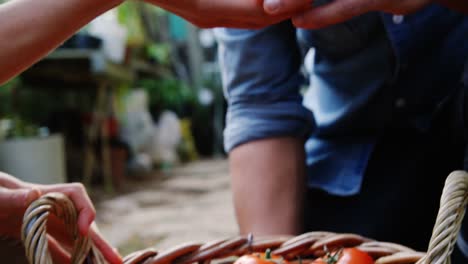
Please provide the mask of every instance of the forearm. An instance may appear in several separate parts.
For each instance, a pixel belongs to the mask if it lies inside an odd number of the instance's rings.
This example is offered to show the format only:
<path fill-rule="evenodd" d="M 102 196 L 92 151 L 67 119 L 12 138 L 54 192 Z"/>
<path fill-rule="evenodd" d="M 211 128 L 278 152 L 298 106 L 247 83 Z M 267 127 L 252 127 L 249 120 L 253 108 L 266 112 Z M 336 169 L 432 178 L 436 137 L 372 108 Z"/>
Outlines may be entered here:
<path fill-rule="evenodd" d="M 302 230 L 303 197 L 305 188 L 305 165 L 303 141 L 296 138 L 284 137 L 286 138 L 275 138 L 255 141 L 241 145 L 230 152 L 230 169 L 234 201 L 238 223 L 242 234 L 251 233 L 258 235 L 299 234 Z"/>
<path fill-rule="evenodd" d="M 0 39 L 4 40 L 0 43 L 0 84 L 6 81 L 27 68 L 60 44 L 83 26 L 99 15 L 119 4 L 122 0 L 44 0 L 40 1 L 34 0 L 13 0 L 4 4 L 0 5 Z"/>

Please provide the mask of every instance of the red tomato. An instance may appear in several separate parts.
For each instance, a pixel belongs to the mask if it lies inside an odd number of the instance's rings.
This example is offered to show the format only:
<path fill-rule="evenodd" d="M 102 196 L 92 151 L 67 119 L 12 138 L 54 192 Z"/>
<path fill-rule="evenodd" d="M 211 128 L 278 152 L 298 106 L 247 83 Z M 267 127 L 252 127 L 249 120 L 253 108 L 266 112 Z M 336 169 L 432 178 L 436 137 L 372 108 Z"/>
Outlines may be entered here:
<path fill-rule="evenodd" d="M 344 248 L 341 252 L 337 252 L 329 254 L 325 257 L 316 260 L 311 264 L 374 264 L 374 260 L 366 253 L 362 251 L 355 248 Z"/>
<path fill-rule="evenodd" d="M 234 264 L 289 264 L 288 261 L 284 260 L 282 257 L 274 255 L 271 254 L 269 250 L 268 249 L 266 253 L 255 253 L 247 255 L 245 255 L 241 257 L 234 262 Z"/>

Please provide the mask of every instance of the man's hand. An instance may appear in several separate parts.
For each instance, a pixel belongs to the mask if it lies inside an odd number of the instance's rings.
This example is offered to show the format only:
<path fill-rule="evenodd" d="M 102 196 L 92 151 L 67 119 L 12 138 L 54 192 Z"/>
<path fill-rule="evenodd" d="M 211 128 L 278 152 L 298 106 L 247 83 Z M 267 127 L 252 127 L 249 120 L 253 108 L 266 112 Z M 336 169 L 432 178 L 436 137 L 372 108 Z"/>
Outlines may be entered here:
<path fill-rule="evenodd" d="M 199 27 L 205 28 L 218 27 L 245 28 L 253 29 L 265 27 L 279 22 L 283 20 L 288 19 L 295 13 L 300 10 L 302 11 L 311 8 L 310 2 L 305 3 L 296 6 L 296 9 L 290 9 L 277 15 L 269 15 L 263 10 L 263 0 L 180 0 L 176 1 L 172 0 L 144 0 L 147 2 L 159 6 L 184 18 Z"/>
<path fill-rule="evenodd" d="M 452 0 L 437 0 L 435 1 L 447 7 L 462 13 L 467 14 L 468 14 L 468 1 Z"/>
<path fill-rule="evenodd" d="M 311 9 L 296 15 L 291 18 L 296 27 L 314 29 L 321 28 L 342 22 L 371 11 L 382 11 L 397 14 L 408 14 L 416 11 L 428 4 L 435 2 L 431 0 L 349 0 L 333 0 L 328 3 Z M 297 8 L 306 4 L 312 5 L 314 1 L 306 0 L 265 0 L 264 5 L 265 12 L 272 15 L 280 15 L 286 13 L 291 13 L 292 10 L 298 10 Z"/>
<path fill-rule="evenodd" d="M 24 212 L 31 203 L 43 194 L 54 192 L 59 192 L 68 196 L 74 204 L 78 212 L 78 226 L 79 232 L 83 235 L 89 235 L 97 247 L 108 261 L 113 264 L 122 263 L 121 258 L 92 225 L 94 221 L 96 213 L 89 197 L 84 187 L 80 184 L 69 184 L 43 185 L 27 183 L 19 180 L 9 175 L 0 172 L 0 223 L 0 236 L 7 236 L 19 240 Z M 62 222 L 54 216 L 50 216 L 48 220 L 49 246 L 53 259 L 58 263 L 70 263 L 69 249 L 73 247 L 73 242 L 68 234 Z"/>

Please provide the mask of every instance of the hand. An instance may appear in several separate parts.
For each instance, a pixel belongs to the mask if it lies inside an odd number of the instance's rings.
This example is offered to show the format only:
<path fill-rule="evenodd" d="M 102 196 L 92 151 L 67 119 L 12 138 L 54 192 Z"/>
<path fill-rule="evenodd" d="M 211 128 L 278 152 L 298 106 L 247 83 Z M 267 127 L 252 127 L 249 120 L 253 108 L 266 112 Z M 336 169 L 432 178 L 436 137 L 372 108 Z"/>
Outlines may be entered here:
<path fill-rule="evenodd" d="M 435 0 L 440 4 L 459 12 L 466 14 L 468 14 L 468 3 L 467 1 L 453 0 Z"/>
<path fill-rule="evenodd" d="M 245 28 L 253 29 L 265 27 L 279 22 L 283 20 L 288 19 L 296 12 L 300 10 L 306 10 L 311 8 L 310 2 L 299 4 L 287 12 L 283 12 L 277 15 L 269 15 L 263 10 L 263 0 L 180 0 L 176 1 L 172 0 L 144 0 L 161 7 L 182 17 L 199 27 L 205 28 L 218 27 Z"/>
<path fill-rule="evenodd" d="M 414 12 L 428 4 L 433 2 L 433 0 L 352 0 L 333 0 L 328 3 L 308 10 L 300 13 L 293 16 L 292 20 L 295 26 L 302 28 L 307 28 L 312 29 L 321 28 L 342 22 L 371 11 L 382 11 L 397 14 L 406 14 Z M 306 2 L 311 6 L 313 1 L 307 0 L 265 0 L 264 5 L 265 12 L 271 15 L 280 15 L 286 13 L 291 13 L 291 10 L 296 10 L 300 6 L 304 6 Z"/>
<path fill-rule="evenodd" d="M 85 188 L 80 184 L 73 183 L 69 184 L 43 185 L 27 183 L 19 180 L 9 175 L 0 172 L 0 223 L 0 235 L 10 237 L 19 240 L 24 212 L 30 204 L 44 194 L 52 192 L 60 192 L 68 196 L 74 204 L 78 212 L 78 228 L 81 235 L 89 235 L 97 247 L 108 261 L 113 264 L 122 263 L 121 257 L 116 252 L 97 231 L 96 227 L 91 227 L 96 215 L 95 210 L 89 197 L 86 192 Z M 52 215 L 48 218 L 49 248 L 52 256 L 57 263 L 70 263 L 70 257 L 67 250 L 72 248 L 73 244 L 62 222 Z"/>

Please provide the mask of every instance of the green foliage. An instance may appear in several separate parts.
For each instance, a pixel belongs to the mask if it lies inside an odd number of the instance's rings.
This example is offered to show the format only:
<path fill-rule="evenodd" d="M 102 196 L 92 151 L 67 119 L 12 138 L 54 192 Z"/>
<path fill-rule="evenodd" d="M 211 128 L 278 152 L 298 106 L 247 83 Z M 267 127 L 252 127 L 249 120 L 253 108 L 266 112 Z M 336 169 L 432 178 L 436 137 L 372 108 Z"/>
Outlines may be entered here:
<path fill-rule="evenodd" d="M 65 103 L 63 99 L 59 95 L 55 95 L 48 93 L 31 88 L 23 86 L 16 90 L 15 107 L 13 112 L 15 116 L 17 116 L 24 120 L 27 120 L 33 122 L 38 122 L 46 119 L 49 113 L 59 108 Z M 60 98 L 61 100 L 56 100 Z"/>
<path fill-rule="evenodd" d="M 140 14 L 139 7 L 142 3 L 135 1 L 126 1 L 117 8 L 117 14 L 118 20 L 120 24 L 126 27 L 128 34 L 128 44 L 131 46 L 139 46 L 144 44 L 146 39 L 145 32 L 142 19 Z"/>
<path fill-rule="evenodd" d="M 48 118 L 50 113 L 59 109 L 61 109 L 66 105 L 67 101 L 61 94 L 52 94 L 26 86 L 19 78 L 17 78 L 0 87 L 0 120 L 5 120 L 9 124 L 6 131 L 0 131 L 6 138 L 22 138 L 36 136 L 40 134 L 39 124 Z"/>
<path fill-rule="evenodd" d="M 170 63 L 170 56 L 171 48 L 169 44 L 167 43 L 152 43 L 147 46 L 147 51 L 148 57 L 155 60 L 161 64 L 165 65 L 169 65 Z"/>
<path fill-rule="evenodd" d="M 39 135 L 39 127 L 25 120 L 24 120 L 17 116 L 15 116 L 10 120 L 12 121 L 11 125 L 12 125 L 6 136 L 6 138 L 24 138 L 35 137 Z"/>
<path fill-rule="evenodd" d="M 150 107 L 153 109 L 158 109 L 159 111 L 166 110 L 171 110 L 178 114 L 181 117 L 187 115 L 188 109 L 192 107 L 196 102 L 196 98 L 192 89 L 187 85 L 179 80 L 172 78 L 167 78 L 165 79 L 143 79 L 138 82 L 138 87 L 145 89 L 148 94 Z"/>
<path fill-rule="evenodd" d="M 20 85 L 20 80 L 19 78 L 15 78 L 6 83 L 7 84 L 0 85 L 0 118 L 3 117 L 7 117 L 12 115 L 13 111 L 13 104 L 14 92 L 16 88 Z"/>
<path fill-rule="evenodd" d="M 182 162 L 186 162 L 193 161 L 197 159 L 198 159 L 198 155 L 195 144 L 195 141 L 193 137 L 191 129 L 192 123 L 191 119 L 186 118 L 182 119 L 180 124 L 181 128 L 182 139 L 180 143 L 177 148 L 177 150 L 179 157 Z"/>
<path fill-rule="evenodd" d="M 21 99 L 21 95 L 19 87 L 21 86 L 21 81 L 19 78 L 15 78 L 3 85 L 0 85 L 0 120 L 8 120 L 9 126 L 7 130 L 1 132 L 7 134 L 3 135 L 7 138 L 22 138 L 36 136 L 39 134 L 39 127 L 35 125 L 27 119 L 23 118 L 21 113 L 15 108 Z M 37 102 L 37 98 L 34 97 L 29 100 Z M 38 112 L 36 108 L 31 112 Z"/>

